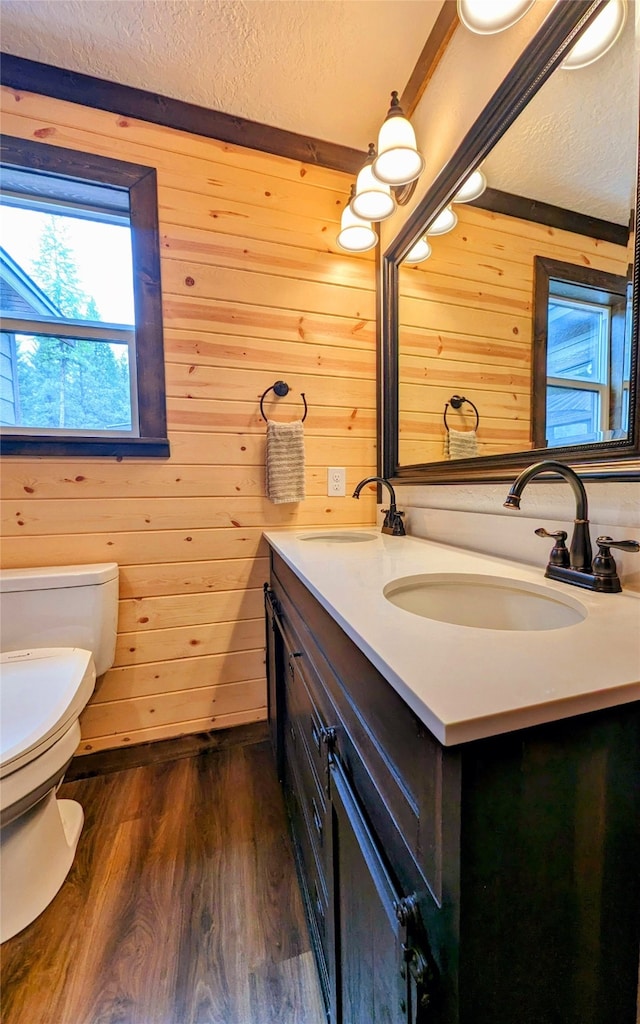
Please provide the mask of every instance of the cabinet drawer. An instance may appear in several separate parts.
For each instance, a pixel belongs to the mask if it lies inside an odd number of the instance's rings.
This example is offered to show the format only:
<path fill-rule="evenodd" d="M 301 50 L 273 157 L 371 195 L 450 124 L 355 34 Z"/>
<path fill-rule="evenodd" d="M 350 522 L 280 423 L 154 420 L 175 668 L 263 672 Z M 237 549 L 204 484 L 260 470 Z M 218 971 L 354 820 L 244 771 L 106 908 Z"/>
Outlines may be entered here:
<path fill-rule="evenodd" d="M 337 754 L 344 763 L 361 805 L 366 806 L 382 847 L 389 850 L 403 879 L 412 876 L 413 866 L 417 866 L 436 904 L 443 899 L 443 786 L 455 787 L 456 779 L 443 762 L 443 750 L 401 698 L 281 559 L 272 554 L 272 583 L 281 604 L 284 627 L 304 654 L 302 659 L 305 676 L 316 706 L 330 708 L 325 714 L 327 725 L 337 727 Z"/>
<path fill-rule="evenodd" d="M 287 768 L 286 793 L 297 857 L 300 863 L 302 883 L 312 930 L 318 940 L 326 963 L 328 948 L 328 895 L 325 866 L 321 861 L 324 849 L 329 843 L 328 829 L 329 823 L 325 805 L 318 802 L 322 797 L 309 796 L 307 783 L 302 780 L 299 769 L 301 761 L 296 744 L 300 742 L 295 733 L 295 727 L 291 726 L 285 737 L 285 744 Z"/>
<path fill-rule="evenodd" d="M 316 777 L 318 786 L 327 794 L 328 789 L 328 767 L 327 749 L 324 738 L 326 723 L 313 698 L 307 682 L 311 669 L 305 654 L 298 655 L 290 655 L 286 672 L 287 706 L 289 719 L 294 721 L 307 749 L 309 759 Z"/>
<path fill-rule="evenodd" d="M 306 823 L 310 841 L 318 866 L 326 886 L 326 877 L 330 862 L 330 847 L 328 832 L 330 827 L 327 803 L 310 760 L 307 747 L 294 720 L 288 718 L 285 742 L 287 766 L 292 769 Z M 292 691 L 287 689 L 287 705 Z"/>

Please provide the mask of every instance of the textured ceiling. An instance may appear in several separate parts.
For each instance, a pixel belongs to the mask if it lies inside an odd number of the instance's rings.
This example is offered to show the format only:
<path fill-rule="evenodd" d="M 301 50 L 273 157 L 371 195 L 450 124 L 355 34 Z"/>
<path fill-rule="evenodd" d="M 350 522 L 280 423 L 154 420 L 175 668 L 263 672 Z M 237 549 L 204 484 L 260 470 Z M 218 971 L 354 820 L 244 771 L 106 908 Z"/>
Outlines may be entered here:
<path fill-rule="evenodd" d="M 532 100 L 488 157 L 483 165 L 491 186 L 624 225 L 628 224 L 630 211 L 635 205 L 634 194 L 638 148 L 638 53 L 634 44 L 634 19 L 629 15 L 621 37 L 610 51 L 589 67 L 568 71 L 559 67 Z"/>
<path fill-rule="evenodd" d="M 135 87 L 309 136 L 365 150 L 387 111 L 391 89 L 402 91 L 443 5 L 440 0 L 192 0 L 2 0 L 0 11 L 3 51 Z"/>
<path fill-rule="evenodd" d="M 391 89 L 403 90 L 442 6 L 442 0 L 0 0 L 1 43 L 3 51 L 135 87 L 313 137 L 365 150 L 385 115 Z M 592 66 L 572 72 L 557 70 L 485 161 L 490 186 L 620 223 L 627 224 L 637 151 L 638 54 L 633 45 L 633 0 L 629 0 L 630 13 L 624 35 L 610 52 Z"/>

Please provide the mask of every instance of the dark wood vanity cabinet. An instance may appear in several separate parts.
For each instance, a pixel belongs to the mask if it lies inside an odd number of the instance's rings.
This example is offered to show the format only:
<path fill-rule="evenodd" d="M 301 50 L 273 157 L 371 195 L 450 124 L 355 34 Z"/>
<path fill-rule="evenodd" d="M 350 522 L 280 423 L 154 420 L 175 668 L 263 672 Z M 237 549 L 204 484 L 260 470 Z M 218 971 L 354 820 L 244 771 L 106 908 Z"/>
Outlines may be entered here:
<path fill-rule="evenodd" d="M 630 704 L 454 747 L 443 747 L 274 551 L 270 586 L 266 586 L 269 710 L 272 737 L 289 813 L 299 876 L 329 1020 L 337 1024 L 636 1024 L 640 918 L 640 704 Z"/>

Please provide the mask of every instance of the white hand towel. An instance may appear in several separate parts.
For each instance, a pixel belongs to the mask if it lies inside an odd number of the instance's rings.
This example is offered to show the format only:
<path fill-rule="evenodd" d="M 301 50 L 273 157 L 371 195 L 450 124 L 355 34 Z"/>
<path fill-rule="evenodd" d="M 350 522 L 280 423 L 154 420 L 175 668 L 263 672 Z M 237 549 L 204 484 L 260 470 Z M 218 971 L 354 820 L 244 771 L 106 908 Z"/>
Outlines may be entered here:
<path fill-rule="evenodd" d="M 478 447 L 477 436 L 475 430 L 465 431 L 460 431 L 450 428 L 445 435 L 444 450 L 445 458 L 450 460 L 473 457 L 478 455 Z"/>
<path fill-rule="evenodd" d="M 304 433 L 302 420 L 286 423 L 281 423 L 267 420 L 266 470 L 266 492 L 269 499 L 275 504 L 298 502 L 305 499 Z"/>

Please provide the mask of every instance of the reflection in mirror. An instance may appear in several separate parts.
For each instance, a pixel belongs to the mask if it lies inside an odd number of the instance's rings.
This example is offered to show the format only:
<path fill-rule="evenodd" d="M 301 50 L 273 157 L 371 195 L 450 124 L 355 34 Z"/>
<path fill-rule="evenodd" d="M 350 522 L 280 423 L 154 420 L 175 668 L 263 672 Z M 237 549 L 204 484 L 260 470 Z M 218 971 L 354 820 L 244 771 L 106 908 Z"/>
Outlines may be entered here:
<path fill-rule="evenodd" d="M 536 256 L 534 278 L 534 333 L 532 432 L 534 447 L 557 447 L 626 438 L 628 433 L 630 369 L 630 306 L 627 302 L 627 277 Z"/>
<path fill-rule="evenodd" d="M 638 142 L 638 98 L 633 17 L 629 17 L 622 36 L 602 60 L 579 70 L 556 69 L 481 164 L 490 188 L 471 204 L 455 204 L 459 223 L 447 234 L 429 237 L 431 257 L 419 264 L 399 263 L 397 333 L 398 410 L 397 467 L 553 448 L 574 448 L 630 439 L 632 230 L 628 229 L 635 204 Z M 433 208 L 414 232 L 418 241 L 437 211 Z M 452 395 L 467 398 L 456 409 L 451 403 Z"/>

